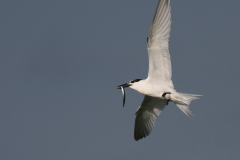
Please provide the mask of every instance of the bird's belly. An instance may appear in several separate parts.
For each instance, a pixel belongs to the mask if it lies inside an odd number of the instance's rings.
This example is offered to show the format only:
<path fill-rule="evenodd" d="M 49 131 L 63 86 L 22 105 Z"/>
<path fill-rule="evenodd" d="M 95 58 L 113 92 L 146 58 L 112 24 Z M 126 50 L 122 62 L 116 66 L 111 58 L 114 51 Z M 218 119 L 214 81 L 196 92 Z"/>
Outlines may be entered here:
<path fill-rule="evenodd" d="M 142 90 L 138 90 L 138 92 L 144 95 L 151 96 L 151 97 L 155 97 L 164 98 L 162 97 L 163 93 L 168 92 L 172 92 L 170 93 L 174 92 L 174 89 L 171 88 L 165 85 L 149 85 L 145 86 Z"/>

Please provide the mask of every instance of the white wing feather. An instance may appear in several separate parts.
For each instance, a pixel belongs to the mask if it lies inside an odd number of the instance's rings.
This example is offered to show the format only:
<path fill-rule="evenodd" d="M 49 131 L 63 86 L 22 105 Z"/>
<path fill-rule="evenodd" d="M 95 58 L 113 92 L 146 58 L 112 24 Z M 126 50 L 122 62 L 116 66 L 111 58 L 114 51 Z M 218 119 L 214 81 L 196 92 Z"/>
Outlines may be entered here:
<path fill-rule="evenodd" d="M 173 88 L 173 84 L 171 79 L 172 75 L 171 63 L 169 51 L 169 43 L 168 45 L 170 35 L 171 17 L 171 13 L 170 0 L 159 0 L 158 4 L 153 20 L 152 25 L 150 29 L 147 46 L 148 46 L 149 64 L 149 66 L 148 79 L 153 82 L 162 82 L 167 84 Z"/>
<path fill-rule="evenodd" d="M 146 96 L 145 97 L 141 105 L 137 111 L 136 114 L 135 122 L 134 137 L 136 141 L 143 138 L 149 135 L 153 129 L 157 118 L 164 108 L 167 102 L 167 100 L 154 97 Z"/>

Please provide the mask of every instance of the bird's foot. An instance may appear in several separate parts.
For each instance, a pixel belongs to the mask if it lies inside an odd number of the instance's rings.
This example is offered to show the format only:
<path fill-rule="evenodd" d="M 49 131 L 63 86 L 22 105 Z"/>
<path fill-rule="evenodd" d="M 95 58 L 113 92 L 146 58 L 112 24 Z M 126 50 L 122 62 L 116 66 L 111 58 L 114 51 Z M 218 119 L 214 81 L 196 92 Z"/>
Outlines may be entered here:
<path fill-rule="evenodd" d="M 166 105 L 168 105 L 170 100 L 167 100 Z"/>
<path fill-rule="evenodd" d="M 171 94 L 171 92 L 166 92 L 162 94 L 162 98 L 163 96 L 166 100 L 166 95 L 169 94 Z M 170 100 L 167 100 L 166 104 L 167 106 Z"/>

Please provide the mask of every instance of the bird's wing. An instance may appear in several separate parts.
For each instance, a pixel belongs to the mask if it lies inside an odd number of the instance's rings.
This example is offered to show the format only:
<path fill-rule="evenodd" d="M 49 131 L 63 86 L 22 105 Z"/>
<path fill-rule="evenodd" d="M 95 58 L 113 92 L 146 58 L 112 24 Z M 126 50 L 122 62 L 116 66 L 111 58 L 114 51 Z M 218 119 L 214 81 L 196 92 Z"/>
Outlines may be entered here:
<path fill-rule="evenodd" d="M 153 129 L 157 118 L 164 108 L 167 102 L 167 100 L 162 99 L 154 97 L 146 96 L 145 97 L 141 105 L 137 111 L 136 114 L 135 122 L 134 137 L 137 142 L 140 139 L 149 135 Z"/>
<path fill-rule="evenodd" d="M 150 29 L 147 45 L 148 49 L 149 62 L 149 66 L 148 79 L 154 82 L 158 82 L 160 81 L 165 83 L 173 87 L 172 80 L 171 81 L 172 74 L 171 63 L 169 49 L 169 43 L 168 45 L 170 35 L 171 17 L 171 13 L 170 0 L 159 0 L 158 4 L 153 20 L 152 25 Z"/>

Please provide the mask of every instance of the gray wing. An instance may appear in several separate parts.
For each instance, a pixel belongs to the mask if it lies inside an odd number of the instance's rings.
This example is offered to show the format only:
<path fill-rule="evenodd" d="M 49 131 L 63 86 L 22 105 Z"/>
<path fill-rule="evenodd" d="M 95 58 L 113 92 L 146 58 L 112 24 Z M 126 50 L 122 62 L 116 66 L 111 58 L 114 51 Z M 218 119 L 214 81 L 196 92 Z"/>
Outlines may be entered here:
<path fill-rule="evenodd" d="M 134 136 L 135 140 L 137 141 L 140 139 L 149 135 L 153 129 L 157 118 L 164 108 L 167 102 L 167 100 L 162 99 L 154 97 L 146 96 L 145 96 L 143 101 L 136 113 L 135 123 Z"/>
<path fill-rule="evenodd" d="M 148 79 L 157 82 L 161 81 L 173 87 L 172 80 L 171 81 L 172 75 L 171 62 L 170 58 L 169 47 L 168 41 L 169 43 L 171 20 L 171 13 L 170 0 L 159 0 L 158 4 L 153 20 L 150 30 L 148 40 L 147 46 L 148 48 L 149 62 L 149 66 Z"/>

